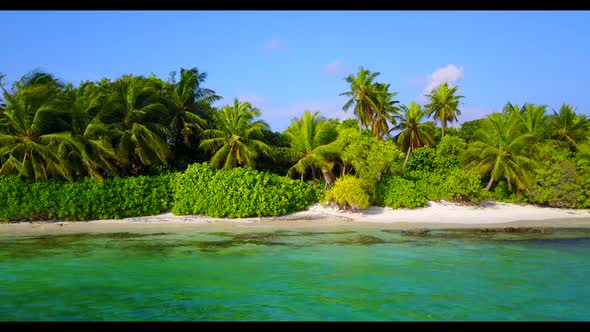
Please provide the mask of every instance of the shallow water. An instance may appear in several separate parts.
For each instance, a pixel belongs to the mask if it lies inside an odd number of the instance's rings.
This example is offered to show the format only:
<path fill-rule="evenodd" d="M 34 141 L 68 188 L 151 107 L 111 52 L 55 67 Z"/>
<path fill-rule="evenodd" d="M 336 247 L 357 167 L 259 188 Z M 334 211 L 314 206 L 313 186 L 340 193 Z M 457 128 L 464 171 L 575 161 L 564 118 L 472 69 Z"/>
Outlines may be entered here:
<path fill-rule="evenodd" d="M 35 236 L 0 235 L 0 320 L 115 320 L 414 320 L 590 320 L 590 229 L 547 229 L 542 232 L 509 233 L 444 230 L 433 231 L 426 236 L 415 236 L 376 227 L 330 227 L 319 229 L 201 229 L 179 228 L 108 233 L 104 232 Z"/>

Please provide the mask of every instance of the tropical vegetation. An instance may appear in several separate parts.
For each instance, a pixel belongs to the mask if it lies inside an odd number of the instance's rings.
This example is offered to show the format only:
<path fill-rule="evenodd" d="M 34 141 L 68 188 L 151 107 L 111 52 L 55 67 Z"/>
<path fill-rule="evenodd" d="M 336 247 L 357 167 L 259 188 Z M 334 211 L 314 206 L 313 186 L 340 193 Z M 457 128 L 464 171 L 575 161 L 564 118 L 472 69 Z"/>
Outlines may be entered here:
<path fill-rule="evenodd" d="M 0 209 L 1 220 L 118 218 L 159 213 L 170 209 L 173 213 L 234 217 L 278 215 L 301 210 L 319 201 L 345 209 L 363 209 L 373 205 L 406 208 L 424 207 L 427 201 L 446 200 L 474 204 L 486 199 L 559 207 L 590 208 L 590 119 L 572 105 L 565 103 L 554 108 L 541 104 L 526 103 L 521 106 L 508 102 L 502 110 L 482 118 L 463 121 L 461 114 L 463 96 L 459 95 L 459 87 L 443 83 L 425 95 L 427 103 L 400 102 L 390 84 L 378 81 L 381 74 L 360 66 L 358 71 L 343 78 L 349 87 L 343 93 L 343 109 L 352 118 L 345 120 L 325 118 L 319 110 L 303 110 L 283 132 L 274 132 L 262 118 L 264 112 L 245 100 L 234 99 L 225 105 L 221 96 L 206 86 L 207 73 L 194 68 L 182 68 L 164 81 L 156 76 L 124 75 L 119 78 L 68 84 L 47 73 L 35 69 L 10 85 L 0 73 L 0 200 L 6 202 Z"/>

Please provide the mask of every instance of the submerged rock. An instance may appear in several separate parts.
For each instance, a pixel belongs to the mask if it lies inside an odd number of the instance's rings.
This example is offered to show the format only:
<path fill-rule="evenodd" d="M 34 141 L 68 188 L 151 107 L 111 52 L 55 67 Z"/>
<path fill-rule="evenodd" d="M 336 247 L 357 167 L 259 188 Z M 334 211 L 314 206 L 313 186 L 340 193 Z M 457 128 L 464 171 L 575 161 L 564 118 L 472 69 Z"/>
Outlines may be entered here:
<path fill-rule="evenodd" d="M 278 236 L 306 236 L 327 235 L 331 235 L 350 234 L 357 233 L 354 231 L 345 231 L 347 230 L 341 231 L 302 231 L 282 230 L 278 230 L 273 233 Z"/>
<path fill-rule="evenodd" d="M 233 237 L 234 240 L 252 240 L 269 239 L 274 237 L 278 235 L 274 233 L 262 232 L 260 233 L 246 233 L 238 234 L 234 236 Z"/>
<path fill-rule="evenodd" d="M 546 231 L 545 230 L 541 228 L 525 227 L 505 227 L 503 228 L 485 228 L 477 230 L 478 232 L 489 233 L 497 233 L 501 232 L 506 233 L 543 233 Z"/>
<path fill-rule="evenodd" d="M 385 243 L 387 242 L 382 239 L 374 236 L 368 235 L 359 235 L 356 237 L 351 239 L 341 240 L 339 241 L 331 242 L 332 244 L 347 245 L 368 245 Z"/>
<path fill-rule="evenodd" d="M 422 228 L 420 229 L 416 229 L 402 230 L 401 233 L 402 235 L 421 236 L 425 236 L 429 235 L 430 231 L 430 230 L 426 228 Z"/>

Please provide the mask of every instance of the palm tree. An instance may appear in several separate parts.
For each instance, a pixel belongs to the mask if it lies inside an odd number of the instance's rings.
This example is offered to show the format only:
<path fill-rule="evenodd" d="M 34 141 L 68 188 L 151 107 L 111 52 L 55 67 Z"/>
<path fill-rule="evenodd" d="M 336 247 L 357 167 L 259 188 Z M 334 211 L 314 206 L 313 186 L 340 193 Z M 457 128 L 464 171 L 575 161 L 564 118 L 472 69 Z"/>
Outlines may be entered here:
<path fill-rule="evenodd" d="M 329 186 L 333 180 L 332 170 L 334 163 L 330 157 L 336 152 L 330 150 L 327 145 L 335 141 L 338 135 L 334 127 L 329 124 L 324 118 L 318 116 L 318 112 L 310 113 L 306 109 L 300 119 L 293 119 L 284 134 L 290 139 L 290 146 L 292 153 L 292 157 L 295 163 L 289 170 L 287 175 L 292 177 L 295 173 L 299 173 L 302 181 L 307 170 L 311 169 L 313 179 L 315 181 L 317 169 L 321 171 L 325 179 L 325 187 Z"/>
<path fill-rule="evenodd" d="M 118 132 L 99 120 L 106 97 L 98 85 L 92 82 L 82 82 L 78 88 L 74 89 L 69 85 L 65 93 L 69 104 L 67 108 L 71 117 L 71 132 L 73 137 L 83 145 L 82 153 L 80 162 L 85 165 L 90 171 L 90 175 L 96 179 L 101 179 L 102 177 L 98 171 L 99 167 L 113 175 L 117 175 L 117 171 L 115 166 L 117 158 L 114 148 L 110 142 L 111 138 Z"/>
<path fill-rule="evenodd" d="M 390 85 L 377 83 L 374 92 L 371 97 L 370 101 L 374 111 L 374 115 L 371 127 L 372 135 L 378 137 L 382 138 L 385 134 L 389 133 L 389 126 L 388 122 L 395 126 L 397 123 L 396 119 L 398 115 L 399 109 L 396 105 L 400 101 L 392 100 L 397 94 L 397 92 L 390 92 L 389 89 Z"/>
<path fill-rule="evenodd" d="M 522 109 L 520 108 L 518 104 L 512 104 L 511 102 L 507 102 L 505 106 L 502 109 L 502 113 L 504 116 L 508 116 L 512 113 L 517 113 L 521 112 Z"/>
<path fill-rule="evenodd" d="M 350 84 L 350 91 L 344 92 L 338 95 L 350 97 L 343 107 L 343 111 L 347 111 L 354 103 L 354 113 L 358 119 L 359 133 L 362 129 L 362 125 L 367 128 L 371 125 L 373 118 L 373 111 L 371 103 L 371 95 L 375 87 L 373 81 L 380 73 L 377 72 L 373 73 L 371 71 L 360 66 L 357 75 L 350 74 L 350 75 L 344 79 Z"/>
<path fill-rule="evenodd" d="M 73 177 L 68 161 L 60 157 L 65 148 L 78 150 L 82 147 L 71 135 L 68 131 L 69 126 L 67 114 L 64 110 L 61 92 L 64 86 L 51 75 L 38 71 L 33 71 L 23 77 L 13 85 L 11 93 L 0 83 L 6 105 L 0 121 L 0 159 L 3 163 L 0 169 L 0 175 L 13 174 L 38 180 L 45 180 L 52 176 L 60 176 L 72 181 Z"/>
<path fill-rule="evenodd" d="M 411 151 L 422 146 L 431 146 L 434 142 L 433 136 L 434 124 L 431 122 L 421 122 L 425 114 L 420 105 L 416 104 L 415 102 L 411 102 L 409 106 L 403 105 L 400 107 L 404 110 L 404 114 L 399 118 L 400 124 L 394 128 L 400 130 L 400 132 L 397 136 L 396 139 L 402 151 L 407 151 L 407 155 L 404 162 L 402 169 L 404 169 L 407 163 Z"/>
<path fill-rule="evenodd" d="M 203 88 L 200 86 L 205 80 L 208 74 L 199 72 L 197 68 L 187 69 L 180 68 L 180 80 L 176 82 L 175 77 L 176 73 L 171 73 L 167 87 L 166 97 L 170 115 L 170 124 L 169 126 L 172 131 L 174 144 L 177 147 L 181 145 L 190 146 L 190 138 L 203 130 L 207 123 L 198 113 L 202 114 L 206 108 L 210 107 L 212 103 L 220 99 L 213 90 Z"/>
<path fill-rule="evenodd" d="M 519 112 L 521 116 L 524 125 L 523 127 L 525 135 L 527 135 L 527 139 L 531 156 L 535 157 L 538 151 L 539 144 L 540 144 L 546 139 L 547 123 L 545 114 L 546 106 L 542 105 L 525 104 Z"/>
<path fill-rule="evenodd" d="M 558 112 L 553 111 L 553 115 L 549 116 L 549 123 L 551 135 L 554 139 L 568 143 L 572 151 L 578 151 L 577 145 L 587 140 L 590 129 L 590 121 L 584 115 L 576 115 L 571 105 L 563 104 L 560 108 Z"/>
<path fill-rule="evenodd" d="M 485 190 L 489 191 L 494 181 L 505 178 L 511 191 L 513 182 L 518 190 L 527 189 L 530 180 L 527 167 L 533 165 L 533 160 L 527 157 L 527 134 L 523 134 L 523 122 L 518 113 L 512 112 L 510 113 L 495 113 L 490 115 L 482 122 L 480 130 L 476 134 L 473 141 L 461 156 L 461 162 L 467 170 L 473 170 L 479 172 L 482 176 L 489 174 L 490 178 Z"/>
<path fill-rule="evenodd" d="M 268 125 L 262 120 L 253 121 L 255 117 L 260 116 L 260 111 L 252 106 L 249 102 L 240 103 L 236 97 L 232 106 L 224 106 L 219 112 L 215 113 L 216 129 L 208 129 L 202 132 L 203 139 L 199 147 L 206 151 L 215 153 L 210 160 L 210 164 L 217 168 L 230 169 L 235 167 L 244 166 L 255 168 L 255 159 L 262 153 L 269 156 L 271 155 L 271 147 L 266 144 L 261 140 L 265 129 L 269 129 Z"/>
<path fill-rule="evenodd" d="M 428 96 L 431 102 L 425 106 L 427 114 L 430 118 L 434 113 L 434 120 L 437 120 L 441 122 L 442 133 L 441 137 L 444 138 L 444 133 L 447 126 L 447 122 L 451 123 L 456 121 L 458 116 L 462 113 L 458 110 L 459 99 L 464 97 L 455 95 L 458 87 L 449 88 L 447 82 L 439 85 L 437 89 L 434 89 Z"/>
<path fill-rule="evenodd" d="M 141 167 L 159 163 L 166 165 L 170 151 L 163 138 L 170 135 L 169 129 L 163 124 L 167 115 L 166 108 L 157 96 L 155 88 L 146 83 L 143 77 L 124 76 L 110 86 L 113 91 L 105 91 L 108 95 L 103 111 L 99 114 L 99 120 L 104 123 L 110 124 L 115 131 L 114 137 L 121 175 L 125 175 L 129 172 L 133 174 L 137 173 Z"/>

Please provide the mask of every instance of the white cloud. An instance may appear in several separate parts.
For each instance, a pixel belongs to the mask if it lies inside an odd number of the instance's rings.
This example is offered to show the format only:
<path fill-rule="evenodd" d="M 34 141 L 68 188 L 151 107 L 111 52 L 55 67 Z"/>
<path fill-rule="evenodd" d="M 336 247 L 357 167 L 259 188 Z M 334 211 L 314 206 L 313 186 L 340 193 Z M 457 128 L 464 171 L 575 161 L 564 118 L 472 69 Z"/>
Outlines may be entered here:
<path fill-rule="evenodd" d="M 271 39 L 265 43 L 264 48 L 268 51 L 273 52 L 277 52 L 281 50 L 286 46 L 286 42 L 282 40 L 276 39 Z"/>
<path fill-rule="evenodd" d="M 333 61 L 324 66 L 324 67 L 323 71 L 325 75 L 330 76 L 343 75 L 347 73 L 350 69 L 347 67 L 343 66 L 342 62 L 338 59 L 337 59 Z"/>
<path fill-rule="evenodd" d="M 432 90 L 438 86 L 443 83 L 447 83 L 451 87 L 456 86 L 458 81 L 464 76 L 464 67 L 458 67 L 452 64 L 437 69 L 431 74 L 426 78 L 426 84 L 423 90 L 422 95 L 418 98 L 418 102 L 422 103 L 426 102 L 426 97 L 423 95 L 430 94 Z"/>

